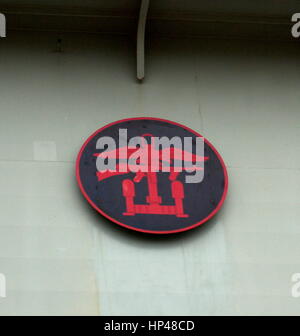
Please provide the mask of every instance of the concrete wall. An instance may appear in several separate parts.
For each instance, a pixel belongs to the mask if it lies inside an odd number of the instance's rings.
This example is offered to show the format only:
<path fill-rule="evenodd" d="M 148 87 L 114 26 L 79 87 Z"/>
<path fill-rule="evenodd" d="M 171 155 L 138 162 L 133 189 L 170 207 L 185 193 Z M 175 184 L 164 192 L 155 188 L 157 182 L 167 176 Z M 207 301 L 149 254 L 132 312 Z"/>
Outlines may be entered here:
<path fill-rule="evenodd" d="M 25 314 L 110 314 L 141 315 L 262 314 L 300 314 L 300 300 L 291 296 L 291 275 L 300 271 L 300 203 L 300 112 L 300 43 L 289 44 L 226 40 L 179 40 L 157 39 L 149 42 L 145 82 L 141 85 L 135 81 L 134 42 L 126 37 L 87 35 L 62 35 L 62 53 L 55 52 L 57 35 L 48 33 L 11 34 L 0 42 L 0 271 L 5 275 L 7 283 L 7 298 L 0 298 L 0 315 Z M 228 167 L 230 186 L 227 200 L 221 212 L 205 226 L 182 234 L 165 237 L 149 236 L 129 231 L 107 221 L 93 211 L 79 193 L 74 176 L 74 163 L 77 153 L 85 138 L 95 130 L 112 121 L 133 116 L 150 116 L 170 119 L 194 128 L 210 140 L 222 155 Z"/>

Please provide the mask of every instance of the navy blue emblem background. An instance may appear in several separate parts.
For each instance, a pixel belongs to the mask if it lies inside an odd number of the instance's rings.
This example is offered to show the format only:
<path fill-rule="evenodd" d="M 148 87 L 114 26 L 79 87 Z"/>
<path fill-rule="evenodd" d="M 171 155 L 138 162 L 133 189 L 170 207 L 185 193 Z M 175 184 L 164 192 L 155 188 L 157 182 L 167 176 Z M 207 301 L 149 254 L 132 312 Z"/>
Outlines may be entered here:
<path fill-rule="evenodd" d="M 125 178 L 133 180 L 135 173 L 131 173 L 113 176 L 101 181 L 97 180 L 96 158 L 93 154 L 102 152 L 96 149 L 96 143 L 99 137 L 109 136 L 115 139 L 118 146 L 119 128 L 127 129 L 128 139 L 135 136 L 141 136 L 146 133 L 159 137 L 166 136 L 170 138 L 177 136 L 182 138 L 187 137 L 191 137 L 195 139 L 197 135 L 178 125 L 166 121 L 151 119 L 132 119 L 116 123 L 104 129 L 91 138 L 82 150 L 81 155 L 77 164 L 77 172 L 83 189 L 91 202 L 105 214 L 118 222 L 138 230 L 155 231 L 157 232 L 182 230 L 203 221 L 215 211 L 220 206 L 224 199 L 226 192 L 227 176 L 223 165 L 215 151 L 205 142 L 205 155 L 210 158 L 205 162 L 204 177 L 203 181 L 199 183 L 185 183 L 185 176 L 189 174 L 183 170 L 176 179 L 183 183 L 185 196 L 183 202 L 184 212 L 190 216 L 186 218 L 179 218 L 174 215 L 138 214 L 132 216 L 127 216 L 122 213 L 126 211 L 125 200 L 122 193 L 122 182 Z M 173 205 L 174 201 L 171 195 L 171 185 L 168 172 L 157 172 L 158 182 L 158 193 L 162 198 L 162 205 Z M 141 182 L 135 184 L 135 191 L 136 195 L 134 201 L 137 204 L 147 204 L 146 199 L 148 192 L 147 179 L 143 178 Z"/>

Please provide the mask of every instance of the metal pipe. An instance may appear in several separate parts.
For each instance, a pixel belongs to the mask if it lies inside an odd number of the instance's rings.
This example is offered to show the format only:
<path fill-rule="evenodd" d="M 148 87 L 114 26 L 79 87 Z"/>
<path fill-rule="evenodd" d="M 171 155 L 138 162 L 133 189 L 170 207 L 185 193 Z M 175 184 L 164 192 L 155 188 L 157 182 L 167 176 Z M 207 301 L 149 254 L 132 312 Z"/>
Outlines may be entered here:
<path fill-rule="evenodd" d="M 147 16 L 150 0 L 142 0 L 139 15 L 138 27 L 137 32 L 137 77 L 140 81 L 144 78 L 145 74 L 145 54 L 144 50 L 145 36 L 145 28 L 146 24 Z"/>

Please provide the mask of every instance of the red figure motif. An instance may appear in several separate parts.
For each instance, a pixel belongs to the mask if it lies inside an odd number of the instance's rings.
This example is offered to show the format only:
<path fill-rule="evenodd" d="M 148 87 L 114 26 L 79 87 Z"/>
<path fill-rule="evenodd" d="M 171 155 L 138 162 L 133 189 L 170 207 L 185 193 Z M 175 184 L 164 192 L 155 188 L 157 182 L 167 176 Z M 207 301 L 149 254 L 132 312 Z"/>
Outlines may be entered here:
<path fill-rule="evenodd" d="M 151 150 L 153 154 L 157 150 L 152 147 L 152 144 L 147 144 L 146 139 L 144 144 L 139 150 L 148 147 L 145 151 L 145 155 L 148 155 L 148 168 L 146 172 L 141 171 L 140 166 L 130 166 L 138 169 L 133 180 L 129 179 L 122 180 L 122 190 L 126 205 L 126 210 L 122 215 L 129 216 L 133 216 L 137 214 L 149 214 L 172 215 L 184 218 L 190 216 L 184 212 L 183 204 L 184 196 L 184 187 L 181 181 L 176 180 L 179 173 L 175 171 L 174 166 L 170 165 L 169 179 L 171 184 L 171 193 L 174 201 L 174 205 L 162 205 L 162 198 L 158 193 L 158 189 L 157 172 L 151 172 Z M 134 204 L 135 192 L 135 183 L 139 183 L 143 178 L 147 178 L 148 192 L 146 199 L 147 204 Z M 118 163 L 116 166 L 116 172 L 107 171 L 103 172 L 97 172 L 98 181 L 114 176 L 131 172 L 126 162 L 126 168 L 120 171 L 120 168 L 124 168 L 124 164 Z M 126 147 L 125 155 L 124 150 L 116 150 L 109 152 L 105 152 L 105 157 L 108 157 L 123 160 L 139 149 L 135 148 L 134 149 Z M 183 160 L 184 150 L 172 147 L 170 149 L 169 163 L 173 163 L 176 160 Z M 158 155 L 159 159 L 159 165 L 160 173 L 163 166 L 162 156 L 166 149 L 160 150 Z M 194 161 L 206 161 L 209 157 L 200 157 L 192 153 L 191 158 Z M 153 136 L 150 134 L 144 134 L 143 137 L 148 136 Z M 97 153 L 93 156 L 101 156 L 102 154 Z M 181 168 L 188 171 L 188 169 L 184 167 Z M 202 169 L 198 167 L 194 167 L 194 169 Z"/>

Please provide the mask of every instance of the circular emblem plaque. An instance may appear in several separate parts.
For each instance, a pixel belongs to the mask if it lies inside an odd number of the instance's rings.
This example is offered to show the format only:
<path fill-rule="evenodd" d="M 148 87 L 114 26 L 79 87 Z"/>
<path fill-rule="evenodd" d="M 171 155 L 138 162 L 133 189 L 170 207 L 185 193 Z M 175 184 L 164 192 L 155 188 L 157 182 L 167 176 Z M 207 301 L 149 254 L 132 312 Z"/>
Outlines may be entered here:
<path fill-rule="evenodd" d="M 187 127 L 171 121 L 154 118 L 132 118 L 111 123 L 99 129 L 88 138 L 82 147 L 78 155 L 76 165 L 76 176 L 81 192 L 93 208 L 111 221 L 126 228 L 147 233 L 163 234 L 180 232 L 194 228 L 206 222 L 219 211 L 225 199 L 228 186 L 228 178 L 224 163 L 220 155 L 212 145 L 198 133 Z"/>

